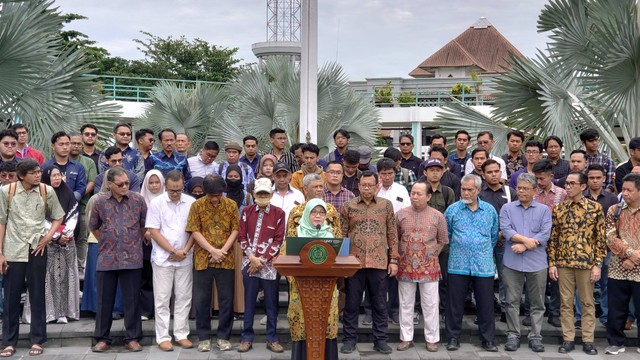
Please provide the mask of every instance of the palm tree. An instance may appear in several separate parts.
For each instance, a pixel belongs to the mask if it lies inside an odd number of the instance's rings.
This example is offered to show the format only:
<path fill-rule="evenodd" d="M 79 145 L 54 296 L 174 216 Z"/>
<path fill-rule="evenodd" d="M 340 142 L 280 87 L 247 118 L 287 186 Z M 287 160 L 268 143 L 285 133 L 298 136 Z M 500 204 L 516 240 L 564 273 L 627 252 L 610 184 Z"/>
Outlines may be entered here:
<path fill-rule="evenodd" d="M 511 69 L 501 78 L 497 80 L 495 109 L 489 116 L 460 103 L 451 105 L 436 117 L 436 123 L 442 127 L 443 133 L 452 134 L 460 128 L 470 129 L 472 133 L 483 130 L 492 130 L 501 140 L 511 128 L 520 129 L 532 136 L 543 138 L 551 134 L 561 137 L 568 148 L 576 148 L 580 146 L 578 134 L 586 128 L 595 128 L 600 132 L 603 150 L 610 151 L 614 159 L 623 160 L 629 156 L 614 133 L 614 128 L 618 126 L 626 143 L 640 132 L 640 35 L 637 19 L 639 5 L 633 0 L 590 1 L 586 0 L 552 0 L 541 12 L 538 22 L 538 31 L 551 33 L 547 52 L 540 51 L 535 59 L 510 57 Z M 499 141 L 495 153 L 506 153 L 506 142 Z"/>
<path fill-rule="evenodd" d="M 70 132 L 77 131 L 84 122 L 94 123 L 104 132 L 109 133 L 119 114 L 120 107 L 110 103 L 105 103 L 99 92 L 98 85 L 90 78 L 81 75 L 91 72 L 90 64 L 86 64 L 84 51 L 80 49 L 62 49 L 59 33 L 62 28 L 62 18 L 52 6 L 54 1 L 35 0 L 23 2 L 0 0 L 0 80 L 0 117 L 8 125 L 15 122 L 22 122 L 30 128 L 30 145 L 50 153 L 50 138 L 53 133 L 62 130 Z"/>
<path fill-rule="evenodd" d="M 184 133 L 188 135 L 194 149 L 200 149 L 209 136 L 213 129 L 214 124 L 223 122 L 223 115 L 229 105 L 227 88 L 220 84 L 198 82 L 192 87 L 182 86 L 166 81 L 162 81 L 152 89 L 150 96 L 152 102 L 143 116 L 136 121 L 136 128 L 150 128 L 156 133 L 165 128 L 170 128 L 179 133 Z"/>
<path fill-rule="evenodd" d="M 245 135 L 252 134 L 258 138 L 261 151 L 267 151 L 270 147 L 268 134 L 271 129 L 277 127 L 285 129 L 290 144 L 298 141 L 299 135 L 300 83 L 299 72 L 295 65 L 287 58 L 273 57 L 243 70 L 235 82 L 230 83 L 228 90 L 231 97 L 231 103 L 223 122 L 216 123 L 211 134 L 212 138 L 222 143 L 229 140 L 241 140 Z M 336 64 L 327 64 L 318 71 L 318 113 L 317 117 L 318 131 L 317 142 L 323 155 L 334 148 L 333 133 L 340 128 L 347 130 L 351 135 L 350 146 L 358 146 L 364 144 L 373 144 L 379 127 L 379 116 L 376 108 L 372 107 L 366 100 L 355 94 L 349 86 L 341 67 Z"/>

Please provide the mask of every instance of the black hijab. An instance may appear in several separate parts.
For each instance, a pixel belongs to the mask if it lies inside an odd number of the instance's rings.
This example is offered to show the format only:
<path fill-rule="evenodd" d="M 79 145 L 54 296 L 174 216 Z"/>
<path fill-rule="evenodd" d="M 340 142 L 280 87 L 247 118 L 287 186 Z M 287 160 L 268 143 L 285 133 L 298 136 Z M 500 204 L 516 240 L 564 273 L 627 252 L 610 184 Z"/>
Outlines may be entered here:
<path fill-rule="evenodd" d="M 65 217 L 63 223 L 64 225 L 67 220 L 75 215 L 78 211 L 78 204 L 76 200 L 73 192 L 67 185 L 64 180 L 62 180 L 60 186 L 54 189 L 60 204 L 65 213 Z M 51 176 L 53 172 L 57 171 L 62 173 L 61 169 L 57 165 L 53 165 L 44 169 L 43 170 L 41 181 L 47 185 L 51 186 Z"/>
<path fill-rule="evenodd" d="M 233 200 L 237 203 L 238 209 L 242 206 L 245 196 L 243 181 L 243 175 L 242 170 L 239 166 L 234 164 L 227 167 L 225 175 L 226 176 L 225 181 L 227 185 L 226 197 Z M 240 179 L 237 181 L 231 181 L 228 179 L 228 175 L 231 171 L 235 171 L 240 175 Z"/>

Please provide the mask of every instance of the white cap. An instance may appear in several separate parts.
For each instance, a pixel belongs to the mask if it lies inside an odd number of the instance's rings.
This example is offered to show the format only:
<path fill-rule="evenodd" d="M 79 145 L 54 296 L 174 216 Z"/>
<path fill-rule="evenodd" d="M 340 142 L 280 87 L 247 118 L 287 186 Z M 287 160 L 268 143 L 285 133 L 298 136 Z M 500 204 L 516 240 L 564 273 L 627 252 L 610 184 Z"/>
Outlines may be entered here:
<path fill-rule="evenodd" d="M 266 178 L 259 178 L 254 181 L 254 188 L 253 192 L 255 193 L 266 192 L 270 194 L 271 192 L 272 194 L 272 183 L 270 179 Z"/>

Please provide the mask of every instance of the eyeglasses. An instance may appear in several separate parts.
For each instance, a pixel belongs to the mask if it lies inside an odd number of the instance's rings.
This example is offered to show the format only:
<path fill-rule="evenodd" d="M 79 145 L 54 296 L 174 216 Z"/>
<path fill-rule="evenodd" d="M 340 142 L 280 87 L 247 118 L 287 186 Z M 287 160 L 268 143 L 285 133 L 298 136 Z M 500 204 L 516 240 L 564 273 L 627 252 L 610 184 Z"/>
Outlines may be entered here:
<path fill-rule="evenodd" d="M 84 132 L 83 135 L 87 137 L 96 137 L 97 135 L 97 133 L 88 132 Z"/>
<path fill-rule="evenodd" d="M 132 135 L 132 133 L 130 132 L 126 132 L 128 133 L 120 132 L 122 133 L 117 133 L 117 135 L 125 137 L 128 137 Z"/>
<path fill-rule="evenodd" d="M 408 146 L 412 145 L 412 143 L 400 143 L 400 146 Z"/>
<path fill-rule="evenodd" d="M 21 131 L 23 132 L 16 132 L 18 136 L 26 136 L 27 134 L 27 132 L 25 131 Z"/>
<path fill-rule="evenodd" d="M 124 181 L 124 182 L 117 184 L 119 183 L 113 182 L 112 182 L 113 184 L 117 186 L 117 187 L 122 189 L 123 188 L 129 187 L 130 183 L 128 181 Z"/>
<path fill-rule="evenodd" d="M 182 189 L 178 189 L 174 190 L 170 189 L 166 189 L 166 190 L 168 193 L 177 194 L 182 193 L 183 191 Z"/>
<path fill-rule="evenodd" d="M 522 192 L 526 191 L 530 191 L 534 189 L 531 187 L 517 187 L 516 190 L 518 191 L 522 191 Z"/>
<path fill-rule="evenodd" d="M 312 216 L 326 216 L 326 212 L 322 211 L 311 211 L 310 214 Z"/>
<path fill-rule="evenodd" d="M 81 144 L 83 143 L 73 142 L 69 144 L 72 145 L 70 146 L 79 147 L 83 145 Z"/>
<path fill-rule="evenodd" d="M 581 184 L 578 182 L 566 182 L 565 185 L 565 187 L 579 186 Z"/>
<path fill-rule="evenodd" d="M 15 147 L 17 146 L 17 142 L 12 142 L 4 141 L 6 142 L 2 142 L 2 145 L 6 147 Z"/>
<path fill-rule="evenodd" d="M 528 155 L 535 155 L 540 154 L 540 151 L 536 151 L 538 150 L 534 151 L 526 151 L 525 154 Z"/>

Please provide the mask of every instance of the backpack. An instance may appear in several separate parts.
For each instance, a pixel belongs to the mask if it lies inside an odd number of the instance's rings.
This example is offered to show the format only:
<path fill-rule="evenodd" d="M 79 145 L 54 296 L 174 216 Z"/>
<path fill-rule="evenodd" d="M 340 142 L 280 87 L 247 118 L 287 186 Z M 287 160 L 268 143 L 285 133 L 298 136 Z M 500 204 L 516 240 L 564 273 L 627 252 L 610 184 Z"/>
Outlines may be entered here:
<path fill-rule="evenodd" d="M 14 196 L 15 196 L 17 189 L 17 182 L 14 182 L 9 184 L 8 196 L 7 213 L 8 214 L 11 207 L 12 201 Z M 45 184 L 40 183 L 39 186 L 39 192 L 44 204 L 44 208 L 46 212 L 47 201 L 46 199 L 47 193 L 47 189 Z"/>
<path fill-rule="evenodd" d="M 614 221 L 616 232 L 616 233 L 619 237 L 619 223 L 622 207 L 623 201 L 620 201 L 616 204 L 614 216 Z"/>
<path fill-rule="evenodd" d="M 408 184 L 410 180 L 409 174 L 409 170 L 405 168 L 401 168 L 401 170 L 403 182 L 404 185 Z"/>

